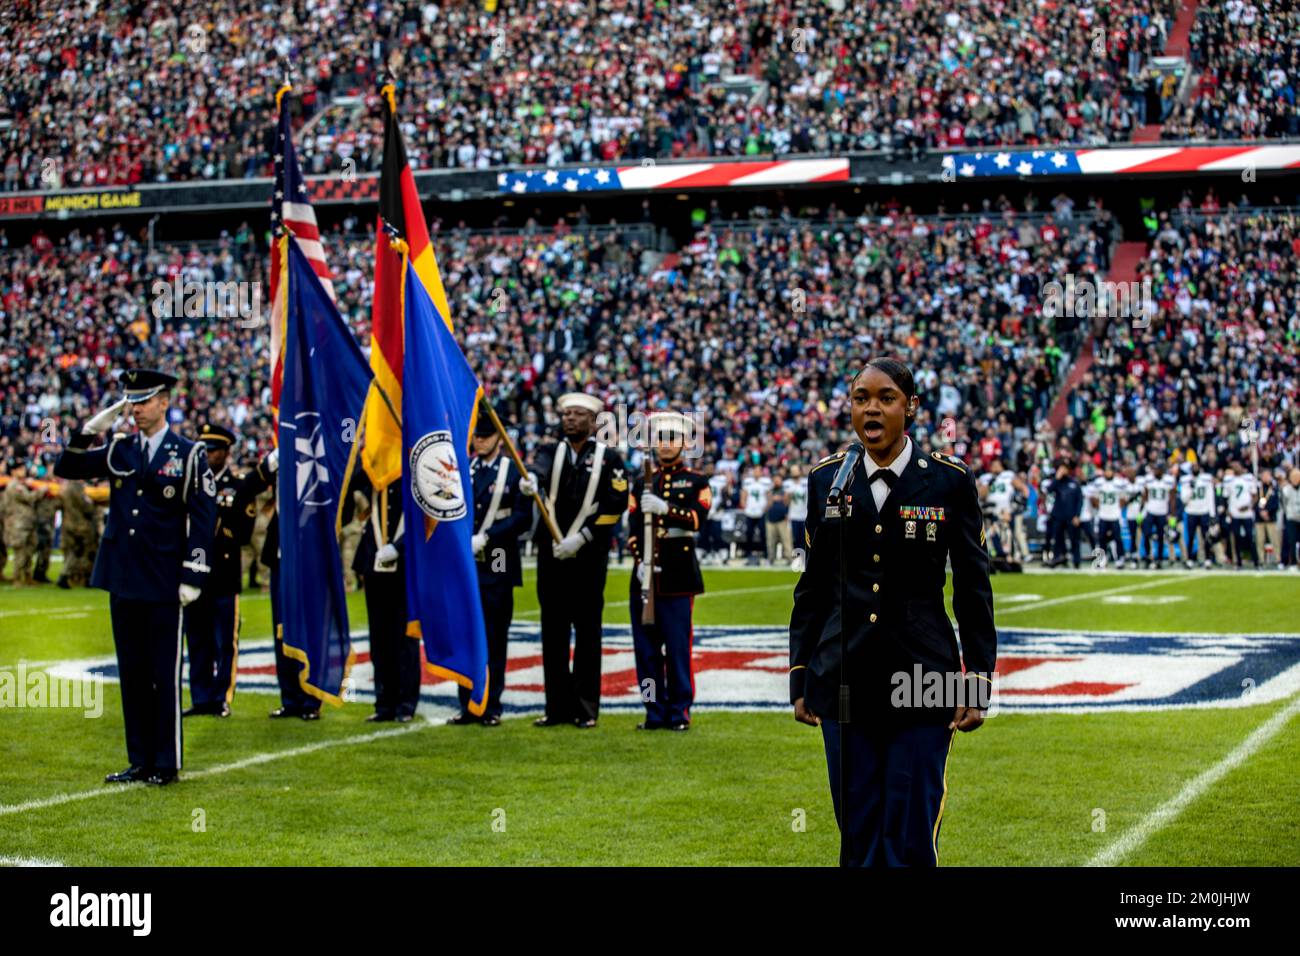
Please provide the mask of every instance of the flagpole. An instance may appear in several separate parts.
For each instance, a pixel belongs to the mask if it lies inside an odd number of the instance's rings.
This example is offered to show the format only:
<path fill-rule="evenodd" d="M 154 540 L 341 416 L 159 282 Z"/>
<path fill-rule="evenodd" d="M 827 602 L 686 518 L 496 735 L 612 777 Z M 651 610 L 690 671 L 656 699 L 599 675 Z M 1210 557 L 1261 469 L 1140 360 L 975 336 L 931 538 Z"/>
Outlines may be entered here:
<path fill-rule="evenodd" d="M 489 399 L 484 395 L 480 401 L 482 406 L 488 415 L 505 446 L 508 454 L 522 477 L 531 477 L 514 445 L 506 431 Z M 532 497 L 535 502 L 546 525 L 556 543 L 561 542 L 561 535 L 538 490 L 534 491 Z"/>

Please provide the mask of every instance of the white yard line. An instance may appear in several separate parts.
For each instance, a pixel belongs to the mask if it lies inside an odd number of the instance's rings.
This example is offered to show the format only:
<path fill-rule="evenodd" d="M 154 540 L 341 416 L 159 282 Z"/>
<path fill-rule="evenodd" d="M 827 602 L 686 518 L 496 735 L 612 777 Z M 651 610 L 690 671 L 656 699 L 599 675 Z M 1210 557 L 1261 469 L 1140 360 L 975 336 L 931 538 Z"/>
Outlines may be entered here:
<path fill-rule="evenodd" d="M 1258 727 L 1223 759 L 1190 781 L 1171 799 L 1158 807 L 1137 825 L 1122 835 L 1088 862 L 1088 866 L 1114 866 L 1146 843 L 1149 838 L 1172 822 L 1192 803 L 1229 773 L 1246 762 L 1284 729 L 1288 722 L 1300 712 L 1300 695 L 1297 695 L 1281 710 Z"/>
<path fill-rule="evenodd" d="M 37 858 L 7 856 L 0 855 L 0 867 L 61 867 L 65 865 L 59 861 Z"/>
<path fill-rule="evenodd" d="M 337 747 L 362 744 L 410 733 L 438 725 L 427 719 L 399 727 L 322 741 L 284 750 L 265 752 L 236 761 L 191 772 L 182 771 L 181 782 L 219 775 L 257 765 L 305 755 Z M 0 805 L 0 817 L 53 807 L 94 798 L 137 791 L 147 785 L 141 784 L 119 785 L 72 793 L 67 793 L 11 805 Z"/>
<path fill-rule="evenodd" d="M 1176 578 L 1162 578 L 1118 587 L 1067 595 L 1035 602 L 1016 605 L 1005 609 L 997 608 L 997 595 L 993 596 L 997 616 L 1002 617 L 1011 614 L 1074 602 L 1152 588 L 1172 583 L 1182 583 Z"/>

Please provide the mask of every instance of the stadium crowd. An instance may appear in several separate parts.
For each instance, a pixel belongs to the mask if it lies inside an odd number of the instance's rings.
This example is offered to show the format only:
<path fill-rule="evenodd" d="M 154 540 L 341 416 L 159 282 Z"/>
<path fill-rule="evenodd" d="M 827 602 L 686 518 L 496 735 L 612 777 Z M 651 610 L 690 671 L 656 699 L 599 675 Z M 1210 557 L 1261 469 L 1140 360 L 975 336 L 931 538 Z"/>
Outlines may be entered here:
<path fill-rule="evenodd" d="M 1257 4 L 1243 0 L 1211 0 L 1199 4 L 1190 40 L 1192 64 L 1200 76 L 1187 102 L 1177 106 L 1166 118 L 1162 132 L 1163 139 L 1232 140 L 1300 136 L 1300 106 L 1297 102 L 1297 83 L 1300 78 L 1300 11 L 1292 4 Z"/>
<path fill-rule="evenodd" d="M 1088 539 L 1117 561 L 1139 542 L 1144 500 L 1141 480 L 1177 469 L 1178 483 L 1197 468 L 1217 477 L 1214 496 L 1230 486 L 1225 469 L 1242 463 L 1281 490 L 1296 466 L 1300 333 L 1294 265 L 1300 249 L 1300 225 L 1289 210 L 1160 211 L 1150 256 L 1142 268 L 1152 279 L 1156 302 L 1147 328 L 1126 317 L 1099 325 L 1091 365 L 1067 395 L 1060 430 L 1050 428 L 1048 413 L 1085 332 L 1073 318 L 1043 309 L 1041 277 L 1104 275 L 1114 226 L 1106 210 L 1077 212 L 1063 195 L 1033 215 L 1005 207 L 961 216 L 922 218 L 905 209 L 865 210 L 854 218 L 830 207 L 825 220 L 707 221 L 679 253 L 663 256 L 637 227 L 529 229 L 509 236 L 448 230 L 436 242 L 460 337 L 489 393 L 517 425 L 525 458 L 557 425 L 553 397 L 570 390 L 591 390 L 622 420 L 658 408 L 690 409 L 700 430 L 695 452 L 715 483 L 716 519 L 704 541 L 705 551 L 786 560 L 798 544 L 806 466 L 833 450 L 848 430 L 847 383 L 865 354 L 897 353 L 915 365 L 922 409 L 910 434 L 925 449 L 944 449 L 970 462 L 988 485 L 1004 472 L 990 506 L 994 550 L 1013 563 L 1044 555 L 1069 558 L 1052 520 L 1057 480 L 1070 476 L 1087 487 L 1070 519 L 1088 536 L 1099 508 L 1095 478 L 1124 479 L 1122 506 L 1133 515 L 1134 533 Z M 246 226 L 214 243 L 149 246 L 118 228 L 72 233 L 56 244 L 41 233 L 21 248 L 0 247 L 0 464 L 44 477 L 65 431 L 107 400 L 117 371 L 163 354 L 182 377 L 171 414 L 190 429 L 202 414 L 240 433 L 245 461 L 270 445 L 265 328 L 232 315 L 169 319 L 176 281 L 257 283 L 266 268 L 265 239 Z M 325 242 L 341 310 L 363 343 L 369 322 L 372 240 L 350 220 Z"/>
<path fill-rule="evenodd" d="M 1158 122 L 1174 108 L 1174 91 L 1150 62 L 1163 49 L 1176 13 L 1176 1 L 1053 4 L 1022 0 L 961 4 L 940 0 L 904 3 L 801 0 L 778 3 L 719 0 L 673 3 L 624 0 L 595 6 L 527 0 L 503 3 L 494 17 L 473 3 L 410 2 L 380 5 L 358 0 L 318 0 L 304 6 L 271 6 L 239 0 L 163 3 L 152 0 L 32 0 L 0 10 L 0 189 L 12 190 L 268 176 L 270 102 L 291 63 L 304 130 L 300 150 L 307 172 L 378 168 L 383 141 L 376 90 L 390 69 L 402 89 L 408 150 L 415 168 L 496 166 L 681 156 L 731 156 L 1050 143 L 1126 142 L 1138 125 Z M 1249 89 L 1232 35 L 1206 33 L 1222 95 Z M 1276 124 L 1219 123 L 1224 133 L 1273 134 Z"/>

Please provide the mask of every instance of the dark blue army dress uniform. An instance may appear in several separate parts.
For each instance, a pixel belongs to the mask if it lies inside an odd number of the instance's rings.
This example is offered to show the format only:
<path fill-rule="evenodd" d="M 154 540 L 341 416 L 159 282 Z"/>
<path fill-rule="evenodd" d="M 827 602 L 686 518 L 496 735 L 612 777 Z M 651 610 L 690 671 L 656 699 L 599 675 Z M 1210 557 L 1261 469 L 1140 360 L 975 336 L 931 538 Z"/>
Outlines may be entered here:
<path fill-rule="evenodd" d="M 485 707 L 481 719 L 469 715 L 470 689 L 459 687 L 461 714 L 457 722 L 480 721 L 489 725 L 499 722 L 502 712 L 502 696 L 506 674 L 509 630 L 513 616 L 514 604 L 513 589 L 522 586 L 522 568 L 520 556 L 520 538 L 530 530 L 532 523 L 532 499 L 520 493 L 520 475 L 507 455 L 498 452 L 491 460 L 472 457 L 470 466 L 474 503 L 474 532 L 486 536 L 485 546 L 475 555 L 480 600 L 484 619 L 488 650 L 489 680 Z M 485 423 L 485 415 L 479 418 L 480 429 Z M 487 429 L 492 430 L 491 421 L 486 421 Z"/>
<path fill-rule="evenodd" d="M 191 708 L 186 714 L 210 714 L 226 716 L 235 690 L 240 622 L 239 598 L 242 591 L 242 548 L 250 539 L 255 516 L 255 499 L 263 487 L 256 473 L 236 477 L 228 461 L 214 477 L 216 489 L 216 520 L 209 578 L 198 598 L 184 609 L 185 632 L 189 658 L 191 698 Z M 200 431 L 200 439 L 207 448 L 232 446 L 236 436 L 227 429 L 208 423 Z"/>
<path fill-rule="evenodd" d="M 652 474 L 651 492 L 667 502 L 668 512 L 654 517 L 654 624 L 642 624 L 643 590 L 637 571 L 643 563 L 644 519 L 641 503 L 645 482 L 644 475 L 634 482 L 629 507 L 629 544 L 634 557 L 634 571 L 630 581 L 629 603 L 638 683 L 647 714 L 641 729 L 688 729 L 694 694 L 692 660 L 694 596 L 705 591 L 694 540 L 708 518 L 711 496 L 707 477 L 687 469 L 680 459 Z"/>
<path fill-rule="evenodd" d="M 878 512 L 866 472 L 878 467 L 865 456 L 850 478 L 840 516 L 825 514 L 826 499 L 842 456 L 832 456 L 810 472 L 806 530 L 807 565 L 796 587 L 791 625 L 791 702 L 801 699 L 821 721 L 836 816 L 844 834 L 842 865 L 936 865 L 938 837 L 946 795 L 946 762 L 955 731 L 949 729 L 956 704 L 986 707 L 996 655 L 996 637 L 980 506 L 973 476 L 959 460 L 939 454 L 924 457 L 909 439 L 894 467 L 910 452 Z M 845 528 L 850 710 L 847 728 L 837 722 L 841 675 L 840 566 L 839 543 Z M 961 655 L 944 603 L 946 564 L 951 560 L 954 610 L 961 635 Z M 841 807 L 839 771 L 841 747 L 846 747 L 844 794 Z"/>
<path fill-rule="evenodd" d="M 126 740 L 132 780 L 161 775 L 160 783 L 174 777 L 182 764 L 181 695 L 181 642 L 183 618 L 179 594 L 181 584 L 201 589 L 209 580 L 216 509 L 216 488 L 203 445 L 167 430 L 147 461 L 140 435 L 113 434 L 106 445 L 91 450 L 92 435 L 74 435 L 54 468 L 61 478 L 80 480 L 109 479 L 110 488 L 109 510 L 90 585 L 110 592 L 110 611 L 119 671 Z M 156 373 L 137 372 L 123 377 L 148 388 Z M 160 384 L 145 395 L 147 399 L 175 379 L 158 375 Z M 137 400 L 128 388 L 128 399 Z"/>

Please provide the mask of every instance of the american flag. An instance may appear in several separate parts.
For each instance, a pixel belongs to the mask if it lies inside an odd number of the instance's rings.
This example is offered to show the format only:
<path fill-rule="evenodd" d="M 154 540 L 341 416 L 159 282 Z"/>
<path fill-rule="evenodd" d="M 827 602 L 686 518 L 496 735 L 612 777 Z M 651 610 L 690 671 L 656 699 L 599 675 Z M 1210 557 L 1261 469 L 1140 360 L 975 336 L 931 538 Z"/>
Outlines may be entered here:
<path fill-rule="evenodd" d="M 274 161 L 275 169 L 275 188 L 272 199 L 271 223 L 273 236 L 270 267 L 270 297 L 272 305 L 270 347 L 272 405 L 278 414 L 283 375 L 282 350 L 285 305 L 282 290 L 282 271 L 285 266 L 280 241 L 286 234 L 295 238 L 331 300 L 335 300 L 335 293 L 308 188 L 300 169 L 294 148 L 288 107 L 284 97 L 292 88 L 286 85 L 276 95 L 278 122 Z"/>

